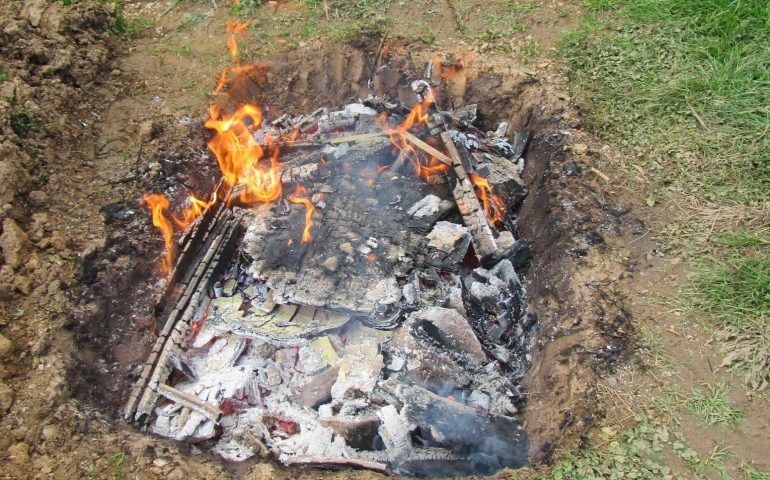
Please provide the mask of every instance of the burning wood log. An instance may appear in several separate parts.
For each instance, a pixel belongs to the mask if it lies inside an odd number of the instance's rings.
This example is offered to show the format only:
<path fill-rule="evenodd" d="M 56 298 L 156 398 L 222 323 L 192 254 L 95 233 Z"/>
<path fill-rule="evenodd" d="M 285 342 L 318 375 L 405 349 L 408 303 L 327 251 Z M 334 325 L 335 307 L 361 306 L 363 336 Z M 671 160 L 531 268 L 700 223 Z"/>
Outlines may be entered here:
<path fill-rule="evenodd" d="M 481 205 L 475 193 L 473 185 L 463 165 L 462 160 L 448 132 L 443 132 L 441 136 L 447 151 L 452 160 L 452 164 L 458 181 L 452 191 L 465 224 L 471 233 L 474 249 L 479 258 L 483 258 L 494 253 L 497 249 L 496 242 Z"/>

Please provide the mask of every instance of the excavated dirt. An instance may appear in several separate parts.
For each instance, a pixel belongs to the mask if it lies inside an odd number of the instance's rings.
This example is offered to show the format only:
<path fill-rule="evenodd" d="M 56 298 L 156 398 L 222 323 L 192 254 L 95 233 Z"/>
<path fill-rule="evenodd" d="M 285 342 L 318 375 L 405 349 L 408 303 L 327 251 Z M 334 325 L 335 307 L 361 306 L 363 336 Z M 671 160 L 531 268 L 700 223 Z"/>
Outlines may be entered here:
<path fill-rule="evenodd" d="M 0 102 L 0 161 L 4 259 L 0 269 L 0 356 L 0 443 L 1 473 L 8 477 L 72 477 L 121 475 L 133 470 L 141 478 L 212 478 L 221 476 L 295 478 L 301 471 L 280 469 L 269 463 L 229 466 L 190 447 L 146 436 L 119 420 L 119 411 L 152 343 L 151 302 L 157 291 L 162 244 L 138 200 L 141 191 L 164 191 L 180 202 L 187 190 L 207 191 L 218 169 L 206 151 L 203 101 L 190 106 L 189 113 L 174 110 L 172 102 L 151 93 L 146 78 L 172 77 L 177 66 L 148 60 L 141 51 L 128 52 L 122 38 L 108 34 L 116 16 L 105 7 L 88 3 L 65 8 L 56 1 L 0 6 L 0 50 L 10 79 L 0 85 L 5 102 Z M 532 353 L 533 367 L 525 380 L 529 399 L 525 414 L 533 462 L 547 461 L 555 448 L 579 438 L 596 419 L 594 379 L 624 357 L 630 332 L 629 317 L 615 283 L 625 274 L 618 263 L 606 261 L 609 241 L 645 231 L 633 214 L 605 199 L 603 188 L 593 177 L 579 174 L 583 166 L 566 148 L 578 118 L 565 95 L 532 73 L 479 61 L 463 80 L 459 77 L 438 86 L 440 106 L 478 103 L 482 127 L 493 130 L 500 121 L 509 121 L 512 131 L 526 126 L 532 133 L 524 176 L 530 192 L 520 212 L 519 234 L 531 244 L 535 258 L 525 275 L 530 307 L 538 316 L 539 328 Z M 408 82 L 421 76 L 433 53 L 394 43 L 388 51 L 390 65 L 367 86 L 377 45 L 364 45 L 359 48 L 314 47 L 270 60 L 239 92 L 238 98 L 268 105 L 274 118 L 285 112 L 306 113 L 320 106 L 335 107 L 374 91 L 409 100 Z M 224 95 L 216 100 L 226 106 L 235 100 Z M 327 476 L 312 470 L 307 476 Z"/>

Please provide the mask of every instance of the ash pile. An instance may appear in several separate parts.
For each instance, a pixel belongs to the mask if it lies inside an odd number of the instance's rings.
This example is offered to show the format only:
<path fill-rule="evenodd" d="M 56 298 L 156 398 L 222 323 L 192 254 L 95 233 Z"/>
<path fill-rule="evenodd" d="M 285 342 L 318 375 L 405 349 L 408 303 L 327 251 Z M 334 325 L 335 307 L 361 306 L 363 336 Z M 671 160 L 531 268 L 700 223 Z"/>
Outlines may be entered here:
<path fill-rule="evenodd" d="M 525 464 L 528 444 L 517 413 L 524 403 L 519 383 L 528 366 L 528 344 L 536 320 L 526 312 L 525 294 L 519 274 L 530 258 L 527 243 L 515 239 L 515 211 L 526 193 L 520 178 L 527 135 L 520 131 L 508 138 L 505 123 L 493 133 L 475 128 L 476 106 L 443 113 L 425 97 L 431 93 L 424 81 L 412 85 L 423 107 L 421 123 L 398 129 L 416 115 L 397 101 L 373 96 L 333 112 L 321 109 L 308 116 L 278 118 L 253 133 L 258 141 L 297 131 L 298 137 L 282 148 L 281 179 L 286 193 L 303 184 L 308 205 L 287 199 L 243 209 L 234 200 L 207 211 L 180 241 L 180 259 L 157 309 L 161 332 L 125 409 L 126 418 L 161 436 L 192 443 L 232 462 L 272 457 L 285 465 L 348 466 L 409 475 L 482 474 Z M 313 236 L 308 243 L 301 238 L 303 224 Z M 227 193 L 236 200 L 238 187 Z"/>

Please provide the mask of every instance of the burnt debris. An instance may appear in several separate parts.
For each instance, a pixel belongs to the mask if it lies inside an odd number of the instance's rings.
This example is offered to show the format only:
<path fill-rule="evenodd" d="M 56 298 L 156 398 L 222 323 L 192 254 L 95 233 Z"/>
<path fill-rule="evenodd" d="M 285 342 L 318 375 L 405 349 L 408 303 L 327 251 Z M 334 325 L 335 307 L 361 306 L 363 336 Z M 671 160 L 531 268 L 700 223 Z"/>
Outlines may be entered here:
<path fill-rule="evenodd" d="M 374 96 L 332 112 L 323 108 L 301 117 L 284 116 L 262 125 L 253 135 L 269 149 L 276 146 L 267 140 L 295 133 L 282 148 L 281 180 L 287 192 L 301 182 L 313 207 L 312 241 L 304 242 L 300 234 L 308 209 L 288 199 L 246 208 L 237 205 L 237 188 L 219 193 L 225 200 L 194 222 L 180 240 L 180 257 L 156 309 L 158 340 L 125 407 L 125 417 L 161 436 L 211 446 L 212 451 L 229 462 L 270 456 L 287 465 L 344 466 L 419 475 L 488 473 L 525 463 L 528 449 L 518 412 L 524 402 L 519 383 L 529 363 L 528 347 L 534 321 L 527 313 L 521 274 L 532 252 L 515 236 L 515 210 L 527 192 L 520 179 L 528 132 L 516 132 L 512 141 L 507 138 L 507 124 L 487 134 L 475 128 L 476 105 L 444 113 L 431 104 L 426 121 L 405 132 L 397 129 L 410 112 L 401 103 Z M 430 95 L 427 84 L 416 82 L 414 88 L 424 101 Z"/>

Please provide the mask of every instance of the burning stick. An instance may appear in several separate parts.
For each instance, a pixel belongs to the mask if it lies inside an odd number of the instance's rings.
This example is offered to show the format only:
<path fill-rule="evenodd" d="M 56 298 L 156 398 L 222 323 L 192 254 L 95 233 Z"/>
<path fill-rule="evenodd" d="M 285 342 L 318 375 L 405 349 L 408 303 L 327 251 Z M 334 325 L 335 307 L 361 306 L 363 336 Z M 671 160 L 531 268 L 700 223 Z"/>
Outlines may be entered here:
<path fill-rule="evenodd" d="M 447 151 L 452 160 L 453 167 L 458 180 L 453 193 L 464 222 L 471 232 L 475 251 L 479 258 L 487 257 L 497 251 L 497 246 L 493 234 L 478 198 L 475 193 L 473 184 L 463 165 L 458 151 L 448 132 L 443 132 L 441 136 Z"/>
<path fill-rule="evenodd" d="M 414 135 L 407 131 L 403 133 L 409 143 L 419 148 L 429 155 L 447 165 L 451 166 L 453 165 L 453 161 L 443 153 L 426 143 Z"/>

